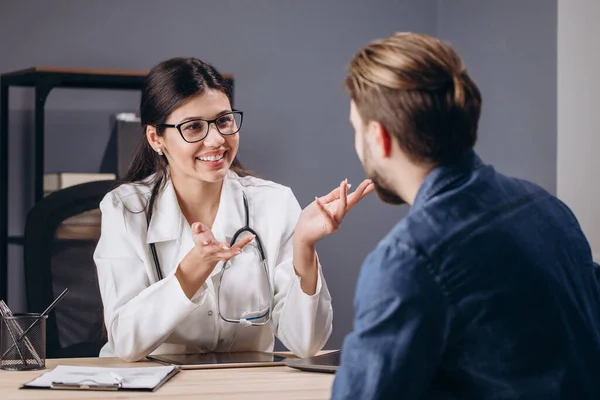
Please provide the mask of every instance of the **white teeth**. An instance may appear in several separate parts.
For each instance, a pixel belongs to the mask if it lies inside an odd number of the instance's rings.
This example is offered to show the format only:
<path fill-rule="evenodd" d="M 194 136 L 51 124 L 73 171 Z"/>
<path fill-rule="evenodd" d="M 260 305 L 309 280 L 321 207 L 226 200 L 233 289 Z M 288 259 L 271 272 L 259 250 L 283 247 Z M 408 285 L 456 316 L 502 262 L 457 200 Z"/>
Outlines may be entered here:
<path fill-rule="evenodd" d="M 202 161 L 218 161 L 222 159 L 224 155 L 224 153 L 223 153 L 219 155 L 208 156 L 204 157 L 197 157 Z"/>

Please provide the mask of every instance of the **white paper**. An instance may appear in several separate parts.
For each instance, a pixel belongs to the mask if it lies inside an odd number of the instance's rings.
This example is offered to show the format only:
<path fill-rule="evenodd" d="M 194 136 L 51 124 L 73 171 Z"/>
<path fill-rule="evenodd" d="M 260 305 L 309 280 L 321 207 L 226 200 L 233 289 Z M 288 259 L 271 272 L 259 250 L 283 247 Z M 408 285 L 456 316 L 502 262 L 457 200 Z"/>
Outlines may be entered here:
<path fill-rule="evenodd" d="M 175 366 L 167 366 L 128 368 L 88 367 L 66 366 L 57 366 L 56 368 L 27 383 L 26 386 L 33 387 L 49 387 L 54 383 L 58 382 L 70 384 L 84 384 L 92 386 L 95 384 L 113 384 L 118 382 L 122 378 L 121 384 L 123 389 L 153 389 L 169 374 L 174 370 Z"/>

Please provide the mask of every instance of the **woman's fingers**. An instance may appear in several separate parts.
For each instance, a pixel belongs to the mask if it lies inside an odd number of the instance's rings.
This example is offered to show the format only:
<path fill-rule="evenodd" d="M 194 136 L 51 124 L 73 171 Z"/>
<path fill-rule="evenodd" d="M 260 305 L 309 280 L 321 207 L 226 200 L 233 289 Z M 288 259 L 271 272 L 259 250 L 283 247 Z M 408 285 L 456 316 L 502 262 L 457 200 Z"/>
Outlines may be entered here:
<path fill-rule="evenodd" d="M 230 246 L 229 244 L 223 242 L 213 241 L 209 243 L 202 242 L 198 245 L 206 258 L 223 261 L 227 261 L 232 258 L 241 253 L 244 247 L 254 240 L 255 236 L 253 235 L 248 235 L 236 241 L 234 245 Z"/>
<path fill-rule="evenodd" d="M 374 185 L 370 179 L 366 179 L 357 187 L 355 191 L 348 196 L 348 209 L 351 209 L 355 205 L 363 198 L 370 193 L 375 189 Z"/>
<path fill-rule="evenodd" d="M 336 187 L 336 188 L 326 195 L 319 198 L 320 201 L 325 204 L 329 203 L 335 200 L 339 199 L 340 194 L 339 187 Z"/>
<path fill-rule="evenodd" d="M 200 245 L 201 251 L 203 255 L 207 260 L 218 261 L 227 261 L 242 252 L 236 248 L 231 247 L 226 243 L 214 241 L 207 245 Z"/>
<path fill-rule="evenodd" d="M 236 242 L 231 248 L 234 252 L 235 251 L 241 252 L 244 247 L 248 244 L 254 240 L 255 236 L 253 235 L 248 235 L 237 241 Z"/>
<path fill-rule="evenodd" d="M 342 221 L 346 212 L 347 204 L 347 194 L 349 185 L 345 179 L 340 185 L 339 190 L 339 199 L 334 216 L 335 221 L 339 225 Z"/>
<path fill-rule="evenodd" d="M 329 222 L 330 224 L 334 229 L 335 231 L 339 225 L 335 218 L 327 209 L 321 202 L 318 198 L 315 198 L 315 202 L 317 206 L 322 213 Z"/>
<path fill-rule="evenodd" d="M 212 232 L 208 227 L 203 224 L 199 222 L 194 222 L 191 226 L 193 237 L 195 244 L 200 245 L 206 246 L 216 241 L 216 240 Z"/>
<path fill-rule="evenodd" d="M 339 188 L 345 185 L 345 194 L 352 185 L 347 182 L 347 178 L 345 180 L 341 182 L 340 186 L 337 187 L 325 196 L 319 197 L 319 199 L 323 204 L 327 204 L 333 201 L 340 199 L 342 193 Z"/>

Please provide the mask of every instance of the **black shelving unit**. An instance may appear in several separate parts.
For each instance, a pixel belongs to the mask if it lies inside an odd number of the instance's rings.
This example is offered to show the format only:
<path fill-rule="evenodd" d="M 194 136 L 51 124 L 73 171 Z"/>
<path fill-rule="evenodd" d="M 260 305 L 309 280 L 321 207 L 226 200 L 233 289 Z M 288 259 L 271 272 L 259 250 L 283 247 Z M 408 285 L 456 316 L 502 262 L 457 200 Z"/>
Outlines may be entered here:
<path fill-rule="evenodd" d="M 34 150 L 34 204 L 41 200 L 45 194 L 43 188 L 45 135 L 44 131 L 45 103 L 48 95 L 54 88 L 106 89 L 113 90 L 141 90 L 148 71 L 107 70 L 85 69 L 65 69 L 45 67 L 34 67 L 0 75 L 0 299 L 7 299 L 8 291 L 8 244 L 23 244 L 25 239 L 21 236 L 8 237 L 8 175 L 9 159 L 8 149 L 9 87 L 31 87 L 35 90 L 34 113 L 34 137 L 32 143 Z M 233 89 L 233 78 L 230 74 L 224 76 Z"/>
<path fill-rule="evenodd" d="M 31 87 L 35 89 L 34 114 L 34 137 L 32 143 L 34 150 L 33 170 L 34 174 L 34 203 L 40 201 L 44 195 L 43 189 L 45 136 L 44 132 L 45 112 L 44 108 L 48 94 L 56 88 L 108 89 L 119 90 L 140 90 L 148 72 L 141 71 L 96 70 L 76 69 L 65 69 L 41 67 L 35 67 L 0 75 L 0 299 L 6 299 L 8 294 L 8 244 L 23 244 L 24 240 L 22 236 L 8 237 L 8 181 L 9 155 L 8 151 L 9 137 L 8 127 L 9 115 L 9 87 Z"/>

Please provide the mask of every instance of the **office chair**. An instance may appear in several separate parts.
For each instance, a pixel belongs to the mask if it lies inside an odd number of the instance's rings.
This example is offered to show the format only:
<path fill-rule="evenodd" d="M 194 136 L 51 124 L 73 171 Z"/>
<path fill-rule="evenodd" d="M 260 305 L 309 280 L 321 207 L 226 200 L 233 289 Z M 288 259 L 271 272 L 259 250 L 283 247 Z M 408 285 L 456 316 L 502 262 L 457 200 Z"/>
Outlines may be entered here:
<path fill-rule="evenodd" d="M 100 216 L 99 203 L 107 192 L 114 187 L 115 181 L 97 181 L 77 185 L 51 193 L 35 205 L 28 213 L 25 229 L 24 248 L 24 262 L 27 305 L 29 312 L 42 312 L 66 287 L 70 291 L 49 315 L 46 330 L 46 357 L 51 358 L 97 357 L 101 348 L 107 340 L 103 320 L 103 311 L 93 254 L 100 235 Z"/>

